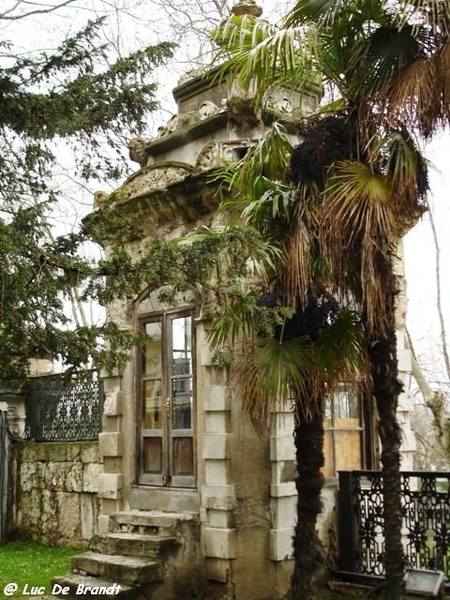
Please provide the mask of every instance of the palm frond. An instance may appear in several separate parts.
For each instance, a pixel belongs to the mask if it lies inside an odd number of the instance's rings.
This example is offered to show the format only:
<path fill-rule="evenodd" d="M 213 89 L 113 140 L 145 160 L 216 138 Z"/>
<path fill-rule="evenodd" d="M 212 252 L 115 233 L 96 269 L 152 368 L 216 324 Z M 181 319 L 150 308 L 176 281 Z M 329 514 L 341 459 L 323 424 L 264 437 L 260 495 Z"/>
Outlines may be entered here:
<path fill-rule="evenodd" d="M 232 290 L 226 290 L 221 298 L 221 302 L 216 305 L 214 314 L 211 325 L 208 331 L 207 338 L 208 342 L 213 349 L 221 349 L 228 346 L 233 348 L 239 338 L 250 339 L 254 337 L 255 333 L 255 305 L 256 299 L 255 294 L 242 284 L 240 287 L 237 283 Z"/>
<path fill-rule="evenodd" d="M 305 223 L 302 219 L 298 218 L 287 241 L 286 254 L 286 261 L 285 272 L 283 276 L 285 280 L 284 288 L 286 296 L 286 300 L 289 305 L 296 306 L 299 302 L 302 306 L 306 300 L 311 278 L 312 242 L 312 233 L 307 227 Z"/>
<path fill-rule="evenodd" d="M 387 176 L 375 172 L 363 163 L 356 161 L 339 161 L 330 170 L 324 194 L 324 218 L 328 227 L 332 227 L 334 231 L 341 231 L 350 245 L 357 237 L 366 235 L 375 236 L 381 233 L 388 236 L 396 229 L 396 224 L 393 218 L 391 202 L 391 181 Z"/>
<path fill-rule="evenodd" d="M 373 150 L 378 164 L 392 181 L 392 196 L 395 200 L 392 204 L 392 208 L 397 217 L 398 228 L 403 228 L 405 234 L 422 214 L 426 208 L 425 198 L 429 188 L 428 173 L 426 162 L 413 139 L 406 130 L 390 132 L 375 142 Z"/>
<path fill-rule="evenodd" d="M 331 24 L 340 16 L 342 12 L 346 10 L 348 5 L 348 0 L 297 0 L 294 6 L 285 19 L 283 23 L 285 27 L 290 27 L 313 22 L 318 23 L 322 26 L 326 26 Z"/>
<path fill-rule="evenodd" d="M 450 6 L 448 2 L 444 0 L 401 0 L 403 1 L 395 4 L 395 15 L 400 27 L 408 23 L 412 22 L 421 26 L 425 25 L 436 38 L 449 35 L 450 31 Z"/>
<path fill-rule="evenodd" d="M 267 200 L 289 192 L 289 186 L 286 182 L 286 174 L 288 170 L 292 151 L 292 143 L 283 126 L 275 121 L 257 144 L 251 146 L 241 160 L 234 164 L 215 171 L 214 180 L 221 182 L 224 197 L 219 210 L 240 214 L 246 208 L 246 221 L 250 215 L 248 206 L 254 203 L 258 203 L 263 197 Z"/>
<path fill-rule="evenodd" d="M 312 375 L 311 366 L 312 357 L 311 346 L 307 338 L 294 338 L 282 343 L 272 338 L 258 339 L 256 344 L 250 346 L 244 355 L 236 364 L 233 370 L 233 376 L 238 384 L 242 395 L 242 402 L 243 410 L 249 414 L 256 428 L 261 430 L 267 422 L 270 410 L 278 401 L 289 402 L 294 396 L 304 398 L 304 411 L 306 416 L 311 409 L 306 405 L 313 399 L 307 397 L 306 390 L 310 388 Z"/>
<path fill-rule="evenodd" d="M 344 289 L 348 282 L 349 272 L 354 272 L 360 284 L 355 291 L 357 300 L 364 306 L 369 330 L 383 331 L 387 326 L 384 298 L 384 283 L 379 274 L 380 259 L 390 246 L 399 240 L 402 228 L 397 219 L 392 191 L 392 181 L 386 175 L 375 173 L 365 164 L 355 161 L 338 162 L 330 172 L 328 182 L 324 193 L 323 218 L 319 235 L 322 251 L 328 262 L 333 279 L 340 289 Z"/>
<path fill-rule="evenodd" d="M 420 57 L 411 62 L 398 72 L 391 82 L 380 91 L 378 98 L 382 108 L 388 119 L 394 125 L 406 123 L 416 123 L 424 136 L 429 137 L 436 128 L 436 120 L 440 110 L 441 98 L 437 88 L 444 82 L 438 78 L 437 62 L 435 58 L 428 58 Z"/>
<path fill-rule="evenodd" d="M 353 55 L 347 67 L 348 74 L 347 78 L 350 82 L 350 92 L 353 97 L 364 94 L 368 96 L 375 94 L 386 86 L 404 66 L 408 65 L 420 55 L 420 45 L 418 37 L 414 33 L 412 27 L 396 28 L 389 24 L 376 27 L 374 31 L 366 36 L 360 36 L 359 41 L 353 45 Z"/>
<path fill-rule="evenodd" d="M 277 29 L 265 21 L 246 15 L 242 17 L 232 17 L 213 34 L 213 39 L 219 43 L 219 49 L 213 64 L 221 64 L 217 76 L 219 80 L 231 75 L 234 82 L 254 98 L 256 105 L 261 106 L 268 91 L 275 86 L 287 86 L 293 88 L 301 94 L 311 95 L 311 92 L 317 93 L 317 85 L 320 79 L 317 67 L 318 62 L 318 43 L 314 27 Z"/>
<path fill-rule="evenodd" d="M 316 344 L 316 358 L 319 371 L 325 374 L 328 392 L 330 392 L 343 381 L 353 382 L 357 385 L 361 375 L 366 368 L 364 331 L 360 316 L 357 312 L 347 309 L 341 309 L 334 317 L 328 327 L 323 329 Z"/>

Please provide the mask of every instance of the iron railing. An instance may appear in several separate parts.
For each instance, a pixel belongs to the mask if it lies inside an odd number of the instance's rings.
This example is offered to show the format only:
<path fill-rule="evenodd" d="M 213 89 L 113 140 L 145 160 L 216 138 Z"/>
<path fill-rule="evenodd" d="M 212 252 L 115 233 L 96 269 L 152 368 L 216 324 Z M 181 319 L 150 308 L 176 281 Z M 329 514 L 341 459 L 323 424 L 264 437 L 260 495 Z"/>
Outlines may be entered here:
<path fill-rule="evenodd" d="M 103 387 L 96 371 L 86 371 L 68 379 L 63 375 L 55 375 L 31 378 L 26 401 L 27 414 L 26 429 L 26 438 L 37 441 L 76 441 L 97 439 L 101 428 L 101 419 L 103 404 Z"/>
<path fill-rule="evenodd" d="M 402 540 L 407 567 L 437 570 L 442 570 L 450 581 L 450 472 L 401 472 L 402 530 Z M 340 570 L 366 575 L 384 576 L 383 496 L 383 479 L 380 471 L 339 472 L 339 508 Z"/>

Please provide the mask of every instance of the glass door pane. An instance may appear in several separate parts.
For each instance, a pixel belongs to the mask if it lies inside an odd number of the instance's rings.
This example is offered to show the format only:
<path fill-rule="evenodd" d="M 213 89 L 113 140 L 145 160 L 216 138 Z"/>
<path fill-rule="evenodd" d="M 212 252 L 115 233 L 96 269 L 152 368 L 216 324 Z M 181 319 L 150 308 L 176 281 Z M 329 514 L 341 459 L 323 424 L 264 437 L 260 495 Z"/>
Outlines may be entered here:
<path fill-rule="evenodd" d="M 190 377 L 185 379 L 175 379 L 172 383 L 172 429 L 191 429 L 192 425 L 192 381 Z"/>
<path fill-rule="evenodd" d="M 170 458 L 171 470 L 171 481 L 173 486 L 185 486 L 189 487 L 194 485 L 193 401 L 192 384 L 193 369 L 192 356 L 192 316 L 182 316 L 171 319 L 171 354 L 170 361 L 172 369 L 171 374 L 171 454 Z"/>
<path fill-rule="evenodd" d="M 165 437 L 166 419 L 164 399 L 163 348 L 163 324 L 161 320 L 145 323 L 145 331 L 148 337 L 141 353 L 141 383 L 140 387 L 141 393 L 141 433 L 140 482 L 155 485 L 162 485 L 166 464 L 164 448 L 167 441 Z"/>

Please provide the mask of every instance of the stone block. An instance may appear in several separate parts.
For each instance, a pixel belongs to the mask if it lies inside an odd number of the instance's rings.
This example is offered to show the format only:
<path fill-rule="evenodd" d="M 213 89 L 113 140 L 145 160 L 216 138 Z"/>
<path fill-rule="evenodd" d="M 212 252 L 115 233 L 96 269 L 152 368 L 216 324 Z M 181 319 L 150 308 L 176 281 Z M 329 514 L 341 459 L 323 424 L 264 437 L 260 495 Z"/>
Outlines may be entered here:
<path fill-rule="evenodd" d="M 225 559 L 211 558 L 207 558 L 205 562 L 206 577 L 209 580 L 225 583 L 228 579 L 229 574 L 230 570 L 230 561 Z"/>
<path fill-rule="evenodd" d="M 65 481 L 65 489 L 69 492 L 81 492 L 83 488 L 83 467 L 82 463 L 78 462 L 72 465 L 68 471 Z"/>
<path fill-rule="evenodd" d="M 282 435 L 270 436 L 270 461 L 286 461 L 295 459 L 295 448 L 293 439 L 292 435 Z"/>
<path fill-rule="evenodd" d="M 23 462 L 20 466 L 20 474 L 21 492 L 30 492 L 33 488 L 37 487 L 37 483 L 39 476 L 37 473 L 40 463 L 27 462 Z"/>
<path fill-rule="evenodd" d="M 293 551 L 292 544 L 293 528 L 290 528 L 282 530 L 270 530 L 270 559 L 276 561 L 281 561 L 292 558 Z"/>
<path fill-rule="evenodd" d="M 205 432 L 212 433 L 225 433 L 228 431 L 229 423 L 229 411 L 217 411 L 213 412 L 205 412 Z"/>
<path fill-rule="evenodd" d="M 105 394 L 105 400 L 104 405 L 103 414 L 107 416 L 117 416 L 122 414 L 122 396 L 121 392 L 117 390 L 113 390 Z"/>
<path fill-rule="evenodd" d="M 224 459 L 229 458 L 229 434 L 205 433 L 203 436 L 203 459 Z"/>
<path fill-rule="evenodd" d="M 79 496 L 80 495 L 68 492 L 57 492 L 59 522 L 55 524 L 55 529 L 57 529 L 58 535 L 65 540 L 70 540 L 79 539 L 81 527 L 80 523 L 81 519 Z M 45 505 L 43 505 L 43 513 L 47 512 Z"/>
<path fill-rule="evenodd" d="M 101 535 L 106 535 L 109 533 L 110 529 L 110 516 L 108 515 L 99 515 L 97 519 L 98 534 Z"/>
<path fill-rule="evenodd" d="M 291 529 L 294 527 L 296 518 L 296 512 L 297 496 L 286 496 L 280 497 L 271 500 L 271 521 L 272 529 L 276 530 L 283 529 Z"/>
<path fill-rule="evenodd" d="M 296 495 L 296 488 L 294 482 L 286 482 L 288 483 L 283 483 L 276 485 L 271 485 L 271 497 L 277 498 L 279 497 L 283 497 Z"/>
<path fill-rule="evenodd" d="M 84 465 L 83 472 L 83 482 L 82 491 L 89 493 L 97 493 L 99 489 L 99 478 L 103 471 L 102 463 L 93 463 Z"/>
<path fill-rule="evenodd" d="M 84 463 L 96 463 L 100 462 L 98 442 L 86 442 L 81 445 L 81 461 Z"/>
<path fill-rule="evenodd" d="M 101 456 L 106 457 L 114 457 L 121 456 L 123 451 L 122 438 L 122 432 L 103 432 L 99 434 L 99 451 Z"/>
<path fill-rule="evenodd" d="M 202 500 L 202 506 L 207 509 L 226 510 L 233 510 L 236 506 L 236 502 L 235 485 L 204 485 L 201 490 Z"/>
<path fill-rule="evenodd" d="M 230 511 L 218 510 L 211 509 L 206 511 L 207 513 L 207 518 L 206 520 L 207 526 L 214 528 L 223 528 L 227 529 L 232 527 L 232 520 L 234 519 L 234 515 Z"/>
<path fill-rule="evenodd" d="M 94 528 L 95 518 L 95 497 L 91 494 L 81 494 L 80 497 L 81 530 L 81 536 L 86 540 L 90 540 L 94 534 L 95 530 Z"/>
<path fill-rule="evenodd" d="M 120 499 L 122 495 L 123 478 L 122 474 L 118 474 L 102 473 L 99 477 L 99 489 L 98 494 L 100 498 L 111 499 Z"/>
<path fill-rule="evenodd" d="M 410 373 L 412 369 L 412 357 L 410 349 L 404 349 L 400 348 L 397 352 L 398 362 L 398 367 L 399 371 L 404 372 Z"/>
<path fill-rule="evenodd" d="M 205 460 L 205 483 L 215 485 L 227 485 L 229 482 L 229 468 L 228 461 L 220 460 Z"/>
<path fill-rule="evenodd" d="M 236 554 L 236 529 L 226 529 L 207 527 L 203 527 L 201 534 L 201 539 L 203 552 L 206 557 L 220 558 L 225 559 L 235 558 Z"/>
<path fill-rule="evenodd" d="M 228 395 L 228 387 L 224 386 L 215 385 L 205 389 L 203 393 L 203 406 L 205 411 L 227 411 L 230 407 L 230 403 Z"/>
<path fill-rule="evenodd" d="M 199 364 L 204 367 L 212 366 L 213 360 L 213 353 L 209 344 L 206 342 L 199 345 Z"/>

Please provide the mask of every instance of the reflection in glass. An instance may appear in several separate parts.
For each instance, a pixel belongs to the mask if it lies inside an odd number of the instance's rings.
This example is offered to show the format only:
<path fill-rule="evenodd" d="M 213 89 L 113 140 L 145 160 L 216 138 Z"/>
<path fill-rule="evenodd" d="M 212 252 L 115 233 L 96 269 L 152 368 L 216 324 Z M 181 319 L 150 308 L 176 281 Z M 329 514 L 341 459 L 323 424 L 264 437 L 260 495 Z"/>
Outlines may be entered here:
<path fill-rule="evenodd" d="M 161 380 L 144 381 L 144 429 L 162 429 L 162 399 Z"/>
<path fill-rule="evenodd" d="M 173 375 L 184 375 L 191 374 L 192 370 L 191 324 L 191 317 L 184 317 L 176 318 L 172 320 L 172 365 Z"/>
<path fill-rule="evenodd" d="M 193 475 L 194 471 L 193 450 L 193 441 L 191 437 L 181 437 L 173 439 L 173 451 L 174 475 Z"/>
<path fill-rule="evenodd" d="M 143 469 L 145 473 L 162 473 L 162 439 L 159 437 L 145 437 L 144 440 L 144 469 Z"/>
<path fill-rule="evenodd" d="M 147 335 L 150 339 L 146 342 L 144 350 L 144 375 L 150 377 L 154 377 L 156 378 L 161 376 L 161 359 L 162 353 L 161 349 L 162 339 L 162 326 L 161 322 L 152 322 L 146 324 L 145 329 Z"/>
<path fill-rule="evenodd" d="M 172 425 L 173 429 L 191 429 L 192 393 L 191 378 L 185 378 L 183 379 L 174 379 L 172 385 Z"/>

